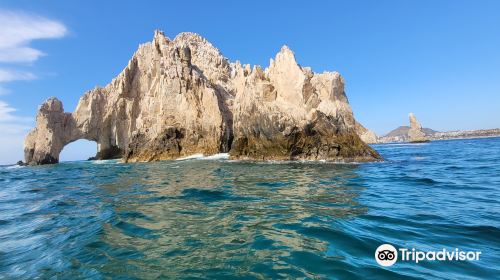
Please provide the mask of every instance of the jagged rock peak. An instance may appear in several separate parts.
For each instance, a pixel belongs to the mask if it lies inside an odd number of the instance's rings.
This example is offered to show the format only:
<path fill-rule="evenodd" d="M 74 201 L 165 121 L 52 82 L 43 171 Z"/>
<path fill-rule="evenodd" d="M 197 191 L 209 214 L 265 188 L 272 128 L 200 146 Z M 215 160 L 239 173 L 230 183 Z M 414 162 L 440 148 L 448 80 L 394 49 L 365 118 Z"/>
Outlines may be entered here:
<path fill-rule="evenodd" d="M 277 53 L 275 61 L 278 60 L 292 61 L 296 63 L 297 63 L 296 61 L 294 52 L 286 45 L 283 45 L 278 53 Z"/>
<path fill-rule="evenodd" d="M 56 97 L 49 97 L 46 101 L 39 106 L 39 111 L 40 113 L 53 112 L 63 112 L 64 110 L 62 102 Z"/>
<path fill-rule="evenodd" d="M 162 30 L 158 29 L 157 28 L 154 32 L 154 40 L 159 40 L 160 38 L 168 40 L 168 39 Z"/>
<path fill-rule="evenodd" d="M 58 99 L 52 98 L 43 103 L 38 112 L 36 127 L 26 136 L 24 148 L 26 164 L 58 163 L 59 154 L 65 145 L 80 138 L 98 142 L 98 152 L 95 158 L 100 159 L 120 157 L 126 162 L 172 159 L 198 153 L 209 155 L 221 152 L 229 152 L 232 158 L 265 160 L 272 159 L 346 160 L 367 161 L 380 159 L 378 153 L 362 142 L 358 134 L 358 127 L 344 91 L 344 81 L 340 74 L 335 72 L 315 73 L 309 68 L 299 66 L 292 51 L 286 46 L 282 47 L 266 71 L 259 66 L 242 65 L 238 62 L 232 63 L 206 39 L 195 33 L 180 33 L 172 41 L 157 29 L 151 42 L 140 45 L 123 71 L 106 86 L 88 91 L 81 97 L 75 111 L 71 113 L 64 112 L 62 104 Z"/>
<path fill-rule="evenodd" d="M 424 142 L 428 141 L 420 123 L 417 119 L 413 113 L 409 113 L 409 116 L 410 128 L 408 132 L 409 141 L 412 142 Z"/>
<path fill-rule="evenodd" d="M 418 130 L 422 129 L 422 127 L 420 123 L 417 119 L 413 113 L 409 113 L 410 128 L 418 129 Z"/>
<path fill-rule="evenodd" d="M 158 29 L 157 28 L 154 32 L 153 40 L 154 42 L 167 41 L 167 42 L 171 40 L 165 35 L 165 34 L 162 30 Z"/>

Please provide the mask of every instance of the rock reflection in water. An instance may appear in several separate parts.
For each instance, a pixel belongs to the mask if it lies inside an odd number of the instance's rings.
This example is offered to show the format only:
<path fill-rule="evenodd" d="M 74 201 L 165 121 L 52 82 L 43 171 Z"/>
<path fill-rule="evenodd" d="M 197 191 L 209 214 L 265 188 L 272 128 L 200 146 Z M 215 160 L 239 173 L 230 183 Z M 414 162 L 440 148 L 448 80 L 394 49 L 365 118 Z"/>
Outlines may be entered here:
<path fill-rule="evenodd" d="M 191 161 L 136 164 L 115 182 L 104 186 L 110 197 L 120 197 L 113 202 L 115 217 L 104 225 L 101 239 L 104 252 L 90 249 L 95 254 L 101 254 L 107 261 L 97 265 L 104 265 L 103 270 L 110 274 L 126 273 L 143 277 L 170 276 L 181 276 L 182 271 L 199 272 L 201 277 L 207 271 L 237 267 L 240 272 L 252 274 L 252 270 L 263 265 L 273 266 L 274 270 L 278 269 L 302 271 L 285 261 L 295 252 L 310 252 L 323 255 L 328 249 L 329 242 L 321 237 L 322 231 L 328 232 L 327 224 L 367 212 L 356 200 L 363 187 L 348 184 L 355 176 L 356 165 L 343 165 L 294 163 L 282 164 Z M 170 272 L 167 267 L 176 267 Z"/>

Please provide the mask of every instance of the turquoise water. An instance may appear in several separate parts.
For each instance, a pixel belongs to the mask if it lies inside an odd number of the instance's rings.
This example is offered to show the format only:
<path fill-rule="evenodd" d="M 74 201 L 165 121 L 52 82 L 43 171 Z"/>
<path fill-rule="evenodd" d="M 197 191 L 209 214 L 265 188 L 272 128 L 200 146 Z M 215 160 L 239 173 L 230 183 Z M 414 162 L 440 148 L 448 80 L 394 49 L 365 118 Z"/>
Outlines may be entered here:
<path fill-rule="evenodd" d="M 364 279 L 497 279 L 500 272 L 500 138 L 443 141 L 412 145 L 398 144 L 373 146 L 386 158 L 385 162 L 364 164 L 290 163 L 254 163 L 223 160 L 194 160 L 128 164 L 121 164 L 114 161 L 94 162 L 70 162 L 51 166 L 29 167 L 0 167 L 0 279 L 52 278 L 57 279 L 178 279 L 229 279 L 234 278 L 257 279 L 295 278 Z M 480 261 L 444 262 L 423 261 L 419 263 L 399 262 L 388 268 L 381 267 L 374 260 L 375 249 L 382 243 L 422 250 L 454 249 L 482 251 Z"/>

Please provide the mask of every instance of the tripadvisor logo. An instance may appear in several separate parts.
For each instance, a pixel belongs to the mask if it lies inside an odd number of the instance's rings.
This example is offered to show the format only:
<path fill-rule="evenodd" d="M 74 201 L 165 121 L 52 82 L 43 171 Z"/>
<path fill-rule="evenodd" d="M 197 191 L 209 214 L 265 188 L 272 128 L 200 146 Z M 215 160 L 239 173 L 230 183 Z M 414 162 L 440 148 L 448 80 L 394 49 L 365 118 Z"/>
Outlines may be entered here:
<path fill-rule="evenodd" d="M 375 252 L 375 259 L 379 265 L 384 266 L 392 266 L 397 261 L 398 257 L 398 253 L 395 247 L 389 244 L 383 244 L 378 247 Z"/>
<path fill-rule="evenodd" d="M 378 247 L 375 252 L 375 259 L 379 265 L 386 267 L 394 265 L 398 261 L 413 262 L 418 263 L 423 260 L 430 261 L 476 261 L 480 259 L 481 251 L 463 251 L 456 248 L 452 250 L 443 249 L 438 251 L 429 251 L 425 252 L 414 249 L 401 248 L 397 249 L 393 246 L 389 244 L 383 244 Z"/>

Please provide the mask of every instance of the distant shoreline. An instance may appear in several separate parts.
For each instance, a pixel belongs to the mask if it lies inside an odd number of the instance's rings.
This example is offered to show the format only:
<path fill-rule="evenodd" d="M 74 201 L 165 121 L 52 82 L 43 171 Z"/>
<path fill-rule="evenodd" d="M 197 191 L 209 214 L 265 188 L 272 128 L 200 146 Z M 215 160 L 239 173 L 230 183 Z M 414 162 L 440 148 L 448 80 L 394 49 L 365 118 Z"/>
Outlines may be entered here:
<path fill-rule="evenodd" d="M 423 132 L 425 133 L 425 138 L 431 141 L 447 140 L 458 139 L 470 139 L 483 138 L 500 137 L 500 128 L 489 129 L 469 130 L 457 130 L 453 131 L 441 132 L 436 131 L 429 128 L 423 128 Z M 386 143 L 396 143 L 409 142 L 410 137 L 408 136 L 409 127 L 405 126 L 402 126 L 385 135 L 386 136 L 379 137 L 377 143 L 383 144 Z"/>
<path fill-rule="evenodd" d="M 460 140 L 471 140 L 475 139 L 492 138 L 500 138 L 500 135 L 489 135 L 485 136 L 480 136 L 460 137 L 441 138 L 437 139 L 429 139 L 429 142 L 441 141 Z M 424 144 L 422 143 L 414 143 L 407 141 L 394 141 L 392 142 L 383 142 L 373 143 L 373 145 L 377 145 L 382 144 L 380 145 L 387 144 L 399 144 L 403 143 L 408 144 Z"/>

